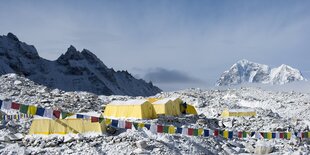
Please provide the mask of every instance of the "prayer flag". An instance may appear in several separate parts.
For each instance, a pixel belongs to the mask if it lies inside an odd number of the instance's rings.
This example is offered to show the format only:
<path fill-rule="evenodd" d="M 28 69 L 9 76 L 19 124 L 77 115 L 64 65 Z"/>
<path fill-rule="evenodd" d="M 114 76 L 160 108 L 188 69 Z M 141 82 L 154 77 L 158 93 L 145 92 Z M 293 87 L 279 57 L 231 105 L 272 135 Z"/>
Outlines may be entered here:
<path fill-rule="evenodd" d="M 91 120 L 91 122 L 94 123 L 95 122 L 99 122 L 99 117 L 93 117 L 92 115 Z"/>
<path fill-rule="evenodd" d="M 138 123 L 134 122 L 133 123 L 133 124 L 136 130 L 138 130 Z"/>
<path fill-rule="evenodd" d="M 279 136 L 281 139 L 284 139 L 284 133 L 282 131 Z"/>
<path fill-rule="evenodd" d="M 204 130 L 201 128 L 199 128 L 198 131 L 198 136 L 201 136 L 202 135 Z"/>
<path fill-rule="evenodd" d="M 210 131 L 205 129 L 204 132 L 204 137 L 209 137 L 210 136 L 209 132 Z"/>
<path fill-rule="evenodd" d="M 145 124 L 144 127 L 146 127 L 149 131 L 151 126 L 150 124 L 149 124 Z"/>
<path fill-rule="evenodd" d="M 84 117 L 84 115 L 78 114 L 76 114 L 76 118 L 83 119 Z"/>
<path fill-rule="evenodd" d="M 194 136 L 198 136 L 198 129 L 193 129 L 193 134 Z"/>
<path fill-rule="evenodd" d="M 19 109 L 21 113 L 27 114 L 28 110 L 29 105 L 28 107 L 28 105 L 21 104 L 20 109 Z"/>
<path fill-rule="evenodd" d="M 275 139 L 276 137 L 276 133 L 272 133 L 272 138 Z"/>
<path fill-rule="evenodd" d="M 223 137 L 227 139 L 228 137 L 228 132 L 229 131 L 225 130 L 223 132 Z"/>
<path fill-rule="evenodd" d="M 112 119 L 111 127 L 112 126 L 113 127 L 117 127 L 118 125 L 118 120 L 116 120 Z"/>
<path fill-rule="evenodd" d="M 125 123 L 125 128 L 127 129 L 131 129 L 132 127 L 132 123 L 127 121 Z"/>
<path fill-rule="evenodd" d="M 60 118 L 60 116 L 61 112 L 58 110 L 53 110 L 53 116 L 58 119 Z"/>
<path fill-rule="evenodd" d="M 156 133 L 157 131 L 157 125 L 153 123 L 150 125 L 150 130 L 152 133 Z"/>
<path fill-rule="evenodd" d="M 31 104 L 28 108 L 28 114 L 35 115 L 37 110 L 37 107 L 32 105 Z"/>
<path fill-rule="evenodd" d="M 182 128 L 182 134 L 184 135 L 188 135 L 188 128 Z"/>
<path fill-rule="evenodd" d="M 219 135 L 219 131 L 218 130 L 214 130 L 214 136 L 218 136 Z"/>
<path fill-rule="evenodd" d="M 0 110 L 2 106 L 2 102 L 4 101 L 0 100 Z"/>
<path fill-rule="evenodd" d="M 144 123 L 138 123 L 138 128 L 142 128 L 141 129 L 144 127 Z"/>
<path fill-rule="evenodd" d="M 233 137 L 233 131 L 229 131 L 228 136 L 229 139 L 232 139 Z"/>
<path fill-rule="evenodd" d="M 19 110 L 20 104 L 16 103 L 17 102 L 12 102 L 11 107 L 12 109 Z"/>
<path fill-rule="evenodd" d="M 103 117 L 99 117 L 99 123 L 101 123 L 105 120 L 104 119 Z"/>
<path fill-rule="evenodd" d="M 10 101 L 4 101 L 3 100 L 1 109 L 6 110 L 10 110 L 11 108 L 11 106 L 12 102 Z"/>
<path fill-rule="evenodd" d="M 41 116 L 45 115 L 44 114 L 45 109 L 43 108 L 37 108 L 36 115 Z"/>
<path fill-rule="evenodd" d="M 157 132 L 159 133 L 163 133 L 163 126 L 161 125 L 157 125 Z"/>
<path fill-rule="evenodd" d="M 194 129 L 192 128 L 188 128 L 188 135 L 191 135 L 192 137 Z"/>
<path fill-rule="evenodd" d="M 181 134 L 182 134 L 182 128 L 178 127 L 177 126 L 176 133 Z"/>
<path fill-rule="evenodd" d="M 123 120 L 119 120 L 118 123 L 118 128 L 125 128 L 125 121 Z"/>
<path fill-rule="evenodd" d="M 169 126 L 164 126 L 163 129 L 163 133 L 169 133 Z"/>
<path fill-rule="evenodd" d="M 173 126 L 169 126 L 169 130 L 168 128 L 169 132 L 168 130 L 169 134 L 175 134 L 175 127 Z"/>
<path fill-rule="evenodd" d="M 105 120 L 105 124 L 108 125 L 112 124 L 111 123 L 111 119 L 107 118 Z"/>

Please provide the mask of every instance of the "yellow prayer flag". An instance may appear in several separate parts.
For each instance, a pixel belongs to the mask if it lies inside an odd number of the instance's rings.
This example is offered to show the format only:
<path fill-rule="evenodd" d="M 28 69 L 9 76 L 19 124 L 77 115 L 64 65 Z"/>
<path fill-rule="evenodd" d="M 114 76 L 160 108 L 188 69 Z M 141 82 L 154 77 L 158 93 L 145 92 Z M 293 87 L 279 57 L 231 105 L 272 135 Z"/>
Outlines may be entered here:
<path fill-rule="evenodd" d="M 112 124 L 111 123 L 111 119 L 106 118 L 105 120 L 105 124 L 108 125 Z"/>
<path fill-rule="evenodd" d="M 291 139 L 291 132 L 288 132 L 287 135 L 287 139 Z"/>
<path fill-rule="evenodd" d="M 143 128 L 144 127 L 144 123 L 138 123 L 138 128 Z"/>
<path fill-rule="evenodd" d="M 272 134 L 273 133 L 269 132 L 267 134 L 267 139 L 272 139 Z"/>
<path fill-rule="evenodd" d="M 168 131 L 169 134 L 175 134 L 175 127 L 173 126 L 169 126 Z"/>
<path fill-rule="evenodd" d="M 310 137 L 310 132 L 307 132 L 308 136 L 309 139 Z"/>
<path fill-rule="evenodd" d="M 199 128 L 198 131 L 198 136 L 201 136 L 202 135 L 204 130 L 201 128 Z"/>
<path fill-rule="evenodd" d="M 223 136 L 224 138 L 228 138 L 228 131 L 226 130 L 224 131 L 223 132 Z"/>
<path fill-rule="evenodd" d="M 31 104 L 28 108 L 28 114 L 35 115 L 37 110 L 37 107 L 32 105 Z"/>

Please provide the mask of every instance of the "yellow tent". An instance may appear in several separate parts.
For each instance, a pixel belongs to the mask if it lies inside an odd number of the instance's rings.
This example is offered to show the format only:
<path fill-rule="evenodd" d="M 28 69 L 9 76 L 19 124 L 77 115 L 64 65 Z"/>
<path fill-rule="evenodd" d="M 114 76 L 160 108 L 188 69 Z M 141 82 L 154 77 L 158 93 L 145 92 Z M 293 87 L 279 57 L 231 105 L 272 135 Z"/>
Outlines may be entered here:
<path fill-rule="evenodd" d="M 247 117 L 256 116 L 256 111 L 253 109 L 226 109 L 222 112 L 221 116 L 224 117 Z"/>
<path fill-rule="evenodd" d="M 181 114 L 180 109 L 180 108 L 179 104 L 173 101 L 173 99 L 168 98 L 166 99 L 162 99 L 157 101 L 153 103 L 152 104 L 154 108 L 157 115 L 176 116 L 179 116 Z"/>
<path fill-rule="evenodd" d="M 187 104 L 186 107 L 186 114 L 192 114 L 197 115 L 197 112 L 194 106 Z"/>
<path fill-rule="evenodd" d="M 150 102 L 146 100 L 131 100 L 127 101 L 114 101 L 110 103 L 105 107 L 104 116 L 104 117 L 109 118 L 125 118 L 144 119 L 150 119 L 157 118 L 154 108 Z"/>
<path fill-rule="evenodd" d="M 98 123 L 100 122 L 91 122 L 91 118 L 85 119 L 70 118 L 62 119 L 55 119 L 55 120 L 47 118 L 39 117 L 37 117 L 33 119 L 29 132 L 29 134 L 42 134 L 46 135 L 53 134 L 58 134 L 79 133 L 96 133 L 101 134 L 106 132 L 106 127 L 104 122 Z"/>
<path fill-rule="evenodd" d="M 187 104 L 185 105 L 187 106 L 183 106 L 183 102 L 184 104 L 183 100 L 181 100 L 180 98 L 176 98 L 172 100 L 178 105 L 180 110 L 179 109 L 180 113 L 192 114 L 197 115 L 197 112 L 194 106 Z"/>

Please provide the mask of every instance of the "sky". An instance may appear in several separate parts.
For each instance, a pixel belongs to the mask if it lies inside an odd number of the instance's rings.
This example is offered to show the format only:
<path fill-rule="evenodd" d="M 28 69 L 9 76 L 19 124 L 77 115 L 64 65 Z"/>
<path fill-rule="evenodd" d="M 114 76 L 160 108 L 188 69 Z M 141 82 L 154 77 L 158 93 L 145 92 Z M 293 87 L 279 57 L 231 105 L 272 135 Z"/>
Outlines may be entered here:
<path fill-rule="evenodd" d="M 9 32 L 13 33 L 22 41 L 35 46 L 40 56 L 50 60 L 56 60 L 71 45 L 75 46 L 78 50 L 87 49 L 97 55 L 107 66 L 116 70 L 126 70 L 136 77 L 151 81 L 162 89 L 167 91 L 188 88 L 204 88 L 213 86 L 222 73 L 239 60 L 245 59 L 275 67 L 286 64 L 299 69 L 306 77 L 310 77 L 310 42 L 310 0 L 250 0 L 209 0 L 132 0 L 128 1 L 124 0 L 97 1 L 71 0 L 62 1 L 34 0 L 21 1 L 13 0 L 8 1 L 0 0 L 0 35 L 5 35 Z"/>

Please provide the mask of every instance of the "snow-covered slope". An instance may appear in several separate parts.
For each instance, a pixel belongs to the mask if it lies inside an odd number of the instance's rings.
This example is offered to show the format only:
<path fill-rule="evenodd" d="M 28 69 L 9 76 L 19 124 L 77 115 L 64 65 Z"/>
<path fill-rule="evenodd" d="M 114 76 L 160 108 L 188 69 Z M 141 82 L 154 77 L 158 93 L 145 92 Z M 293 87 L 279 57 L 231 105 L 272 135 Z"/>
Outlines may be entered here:
<path fill-rule="evenodd" d="M 248 61 L 244 59 L 239 61 L 235 64 L 228 70 L 223 73 L 218 81 L 216 85 L 220 86 L 233 85 L 244 83 L 253 83 L 274 84 L 283 84 L 295 81 L 300 81 L 305 80 L 300 71 L 291 67 L 286 65 L 282 65 L 279 67 L 271 69 L 270 67 L 266 65 Z"/>
<path fill-rule="evenodd" d="M 0 75 L 11 73 L 16 73 L 25 76 L 33 81 L 47 86 L 53 88 L 58 88 L 67 91 L 86 91 L 98 94 L 110 95 L 115 94 L 117 95 L 148 96 L 161 92 L 162 91 L 151 83 L 147 83 L 141 79 L 136 79 L 126 71 L 115 71 L 109 68 L 91 52 L 85 49 L 78 51 L 72 46 L 69 47 L 66 53 L 61 55 L 56 61 L 51 61 L 41 58 L 34 46 L 21 42 L 13 33 L 8 33 L 8 36 L 0 36 Z"/>

